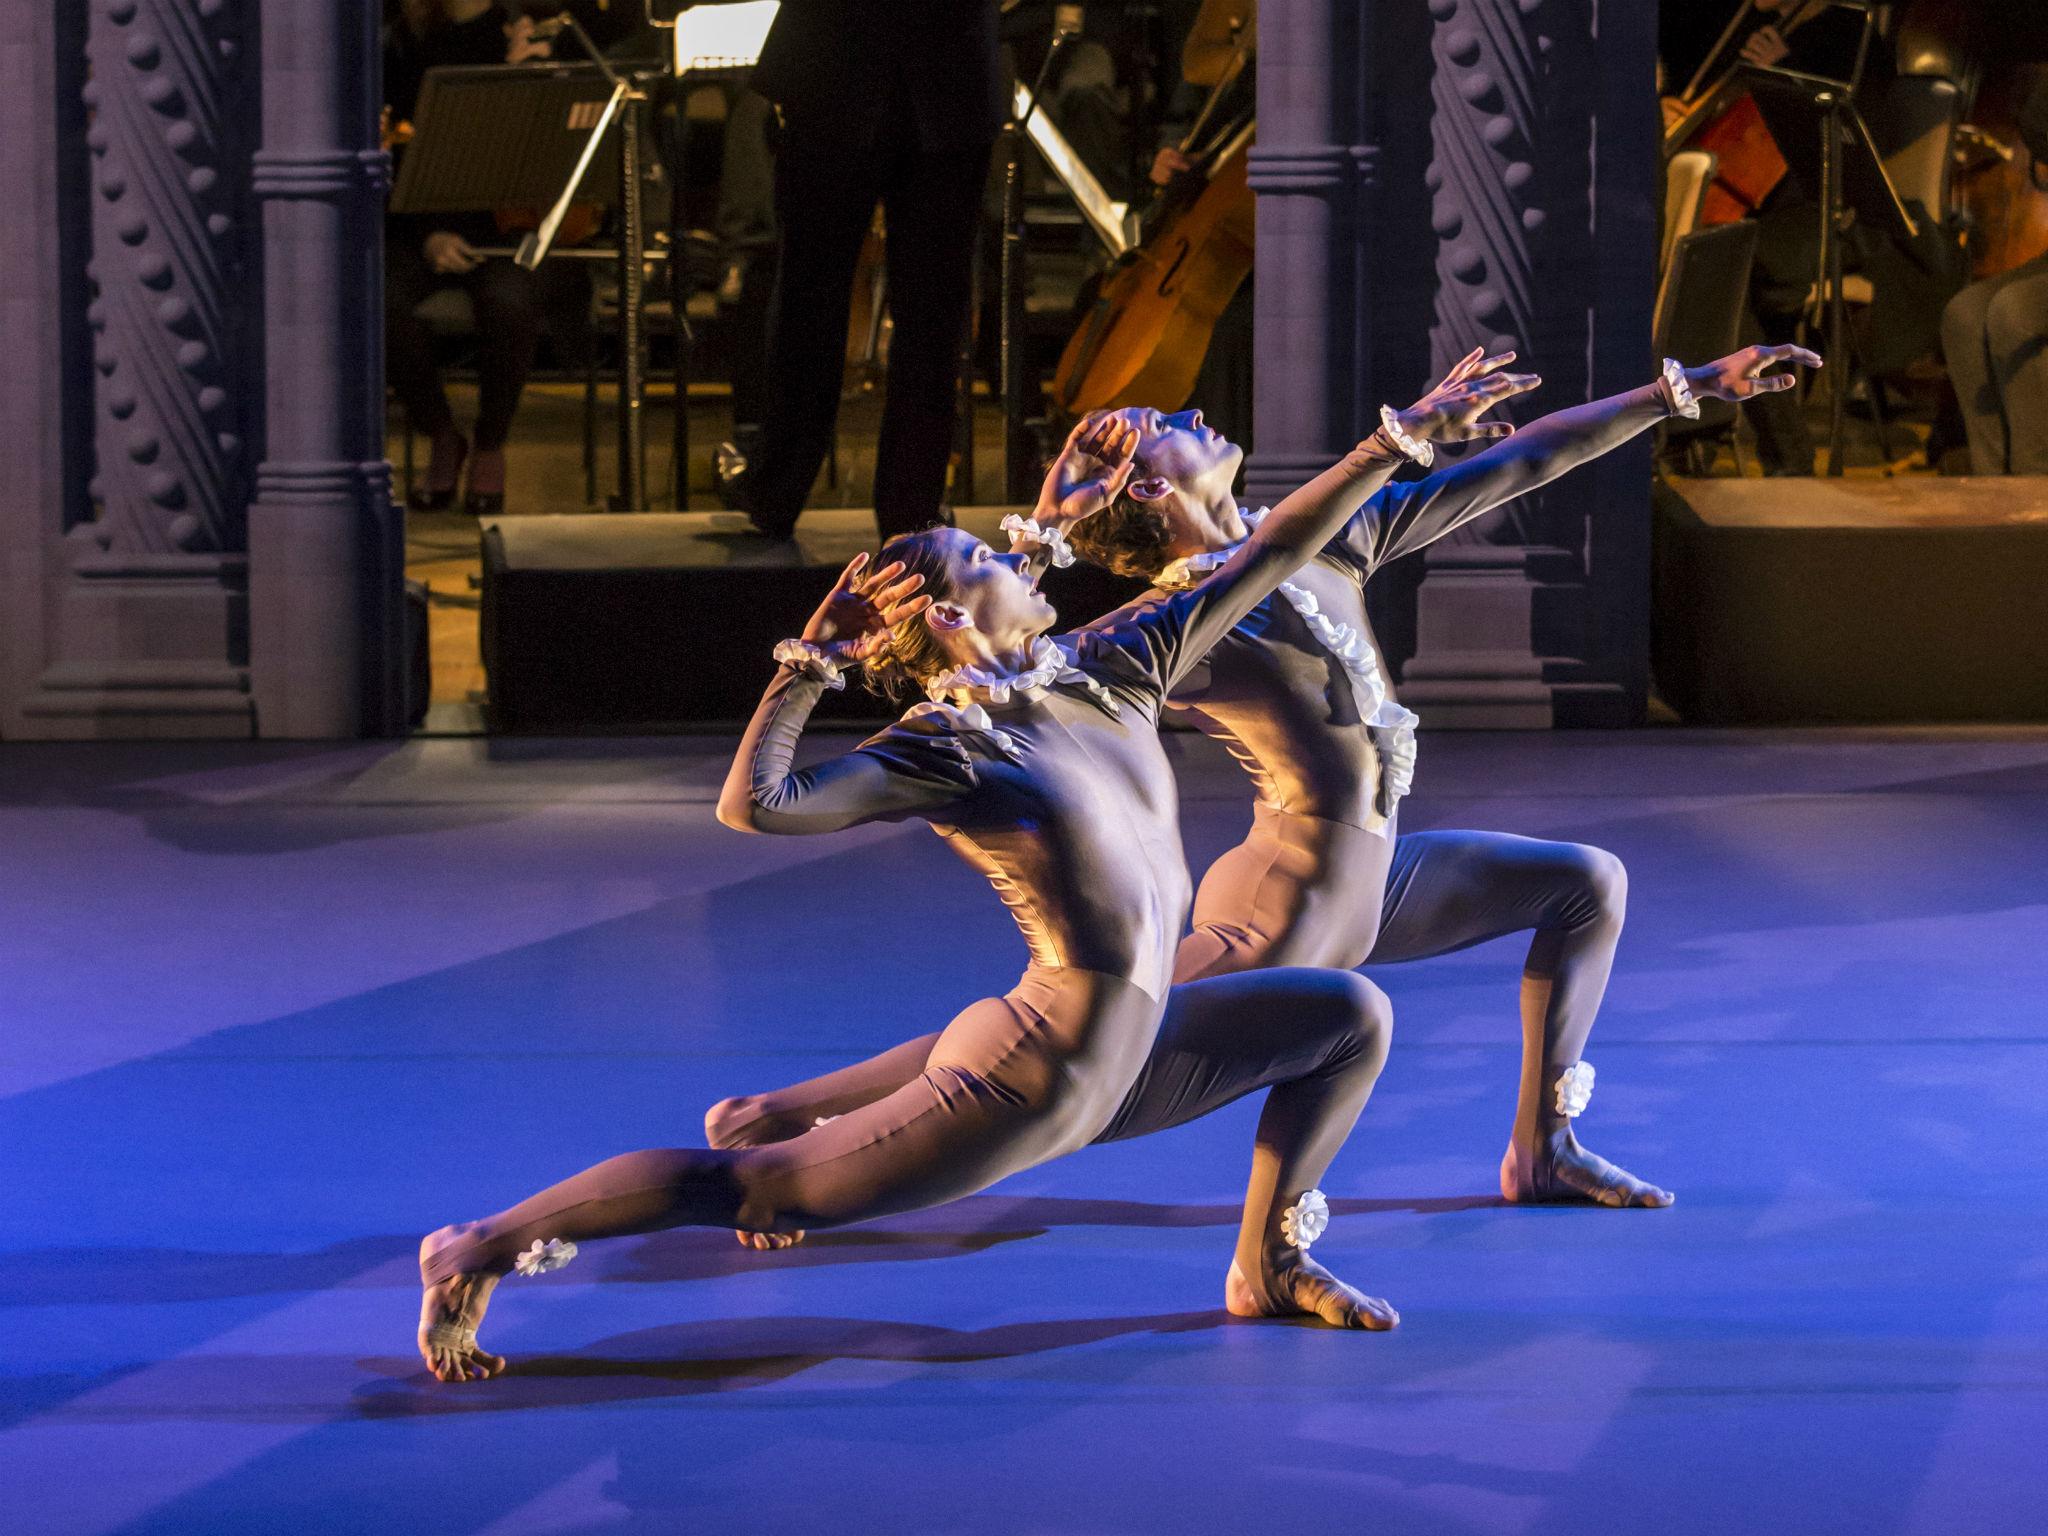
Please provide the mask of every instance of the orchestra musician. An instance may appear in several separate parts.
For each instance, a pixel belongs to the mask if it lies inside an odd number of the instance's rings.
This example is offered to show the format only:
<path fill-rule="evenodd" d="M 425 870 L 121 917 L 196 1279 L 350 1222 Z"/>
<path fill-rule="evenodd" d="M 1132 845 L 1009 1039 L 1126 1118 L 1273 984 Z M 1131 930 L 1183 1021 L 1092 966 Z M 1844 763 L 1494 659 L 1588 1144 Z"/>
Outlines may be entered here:
<path fill-rule="evenodd" d="M 1667 133 L 1688 116 L 1718 80 L 1738 65 L 1791 70 L 1855 84 L 1856 99 L 1877 132 L 1884 94 L 1893 73 L 1890 42 L 1894 7 L 1888 4 L 1819 4 L 1790 0 L 1666 0 L 1660 19 L 1660 75 L 1668 92 L 1661 102 Z M 1820 207 L 1787 175 L 1747 214 L 1759 227 L 1745 329 L 1750 338 L 1778 345 L 1796 341 L 1813 310 L 1819 259 Z M 1881 314 L 1873 314 L 1873 333 L 1888 329 L 1895 338 L 1918 333 L 1920 351 L 1932 344 L 1932 319 L 1939 309 L 1939 297 L 1930 300 L 1918 264 L 1860 228 L 1850 241 L 1851 266 L 1869 280 Z M 1774 475 L 1811 475 L 1816 445 L 1803 409 L 1804 388 L 1762 399 L 1750 414 L 1764 471 Z M 1667 151 L 1686 146 L 1667 139 Z"/>
<path fill-rule="evenodd" d="M 1943 350 L 1963 413 L 1973 473 L 1983 475 L 2048 473 L 2048 253 L 1967 286 L 1945 307 L 1942 325 Z M 2030 91 L 2016 121 L 2034 188 L 2048 192 L 2048 77 Z"/>
<path fill-rule="evenodd" d="M 1257 36 L 1257 0 L 1201 0 L 1198 6 L 1183 0 L 1184 41 L 1179 60 L 1182 86 L 1168 115 L 1167 128 L 1187 128 L 1210 93 L 1220 89 L 1250 98 L 1255 78 L 1251 55 Z M 1255 447 L 1253 427 L 1254 285 L 1249 279 L 1239 287 L 1217 320 L 1190 398 L 1202 400 L 1205 420 L 1250 455 Z M 1167 189 L 1196 168 L 1175 142 L 1159 146 L 1149 167 L 1149 179 L 1155 188 Z"/>
<path fill-rule="evenodd" d="M 877 522 L 883 538 L 925 526 L 942 503 L 955 423 L 960 354 L 968 319 L 973 247 L 990 156 L 1006 113 L 994 0 L 785 0 L 765 42 L 751 85 L 776 108 L 774 214 L 782 240 L 770 329 L 759 446 L 739 485 L 754 527 L 774 538 L 790 537 L 829 448 L 839 405 L 853 277 L 876 204 L 883 205 L 893 337 L 873 489 Z"/>
<path fill-rule="evenodd" d="M 410 427 L 429 439 L 427 474 L 409 498 L 414 510 L 442 510 L 460 502 L 473 515 L 502 511 L 505 488 L 505 442 L 544 327 L 557 316 L 561 334 L 582 341 L 588 304 L 587 276 L 569 262 L 550 262 L 531 272 L 502 257 L 483 257 L 478 248 L 505 243 L 494 213 L 387 215 L 385 255 L 386 376 L 406 408 Z M 387 15 L 384 37 L 385 135 L 397 152 L 409 127 L 426 71 L 441 66 L 520 63 L 549 56 L 549 44 L 534 37 L 532 19 L 511 14 L 493 0 L 397 0 Z M 461 433 L 441 381 L 428 327 L 416 310 L 436 290 L 451 287 L 467 291 L 475 316 L 479 401 L 473 441 Z"/>

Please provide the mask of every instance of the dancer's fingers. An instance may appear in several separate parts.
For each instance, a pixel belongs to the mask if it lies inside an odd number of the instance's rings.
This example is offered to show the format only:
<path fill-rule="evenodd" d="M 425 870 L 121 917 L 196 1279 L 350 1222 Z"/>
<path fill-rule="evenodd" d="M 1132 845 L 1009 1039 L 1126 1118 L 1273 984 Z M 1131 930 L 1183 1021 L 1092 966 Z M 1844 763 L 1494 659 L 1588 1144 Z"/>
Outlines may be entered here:
<path fill-rule="evenodd" d="M 869 555 L 865 550 L 854 556 L 842 572 L 833 590 L 836 593 L 852 589 L 862 570 L 868 563 Z"/>

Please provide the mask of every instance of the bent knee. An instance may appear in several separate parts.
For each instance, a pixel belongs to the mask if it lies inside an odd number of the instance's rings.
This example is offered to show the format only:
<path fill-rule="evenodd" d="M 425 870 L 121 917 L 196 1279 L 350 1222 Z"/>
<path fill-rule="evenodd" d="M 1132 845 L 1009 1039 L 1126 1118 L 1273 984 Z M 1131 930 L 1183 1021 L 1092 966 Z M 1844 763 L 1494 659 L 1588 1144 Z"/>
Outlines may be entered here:
<path fill-rule="evenodd" d="M 1628 888 L 1627 870 L 1621 859 L 1607 850 L 1589 845 L 1573 844 L 1568 846 L 1575 881 L 1600 918 L 1617 922 L 1625 918 Z"/>
<path fill-rule="evenodd" d="M 1341 1011 L 1344 1042 L 1350 1051 L 1373 1062 L 1375 1069 L 1384 1062 L 1390 1046 L 1393 1027 L 1393 1008 L 1385 992 L 1366 976 L 1351 970 L 1332 970 L 1324 973 L 1333 999 Z"/>

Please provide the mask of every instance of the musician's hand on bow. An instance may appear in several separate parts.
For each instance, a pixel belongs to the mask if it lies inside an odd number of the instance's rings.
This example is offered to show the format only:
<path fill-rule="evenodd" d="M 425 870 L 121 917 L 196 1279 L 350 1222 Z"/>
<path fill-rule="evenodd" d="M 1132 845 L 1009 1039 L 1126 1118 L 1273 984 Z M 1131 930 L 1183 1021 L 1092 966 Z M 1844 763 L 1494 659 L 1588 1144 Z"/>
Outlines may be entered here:
<path fill-rule="evenodd" d="M 531 16 L 521 15 L 504 27 L 507 43 L 506 64 L 518 64 L 538 59 L 547 60 L 553 57 L 551 40 L 535 39 L 532 35 L 535 23 Z"/>
<path fill-rule="evenodd" d="M 904 564 L 897 560 L 868 573 L 869 554 L 856 555 L 805 627 L 802 639 L 817 645 L 842 663 L 864 662 L 880 650 L 893 626 L 924 611 L 933 601 L 928 595 L 915 595 L 924 582 L 923 575 L 904 575 Z"/>
<path fill-rule="evenodd" d="M 1812 368 L 1824 366 L 1821 356 L 1805 348 L 1791 345 L 1760 345 L 1747 348 L 1703 366 L 1686 370 L 1687 382 L 1696 398 L 1739 402 L 1760 395 L 1794 388 L 1798 381 L 1793 372 L 1766 372 L 1782 362 Z"/>
<path fill-rule="evenodd" d="M 1791 46 L 1777 27 L 1771 23 L 1761 27 L 1744 42 L 1739 54 L 1745 62 L 1760 68 L 1776 66 L 1791 54 Z"/>
<path fill-rule="evenodd" d="M 1164 146 L 1157 151 L 1148 172 L 1148 178 L 1155 186 L 1164 187 L 1172 183 L 1176 178 L 1193 170 L 1194 162 L 1180 150 L 1172 146 Z"/>
<path fill-rule="evenodd" d="M 1539 387 L 1540 375 L 1501 372 L 1517 355 L 1512 351 L 1488 357 L 1481 348 L 1475 348 L 1429 393 L 1395 418 L 1408 435 L 1422 442 L 1453 443 L 1502 438 L 1512 434 L 1514 427 L 1508 422 L 1483 422 L 1477 419 L 1502 402 Z"/>
<path fill-rule="evenodd" d="M 1042 528 L 1074 523 L 1105 509 L 1115 500 L 1131 477 L 1140 436 L 1139 429 L 1111 410 L 1087 414 L 1077 423 L 1047 471 L 1032 517 Z"/>
<path fill-rule="evenodd" d="M 447 275 L 462 275 L 475 269 L 484 259 L 461 235 L 448 231 L 435 231 L 427 236 L 423 244 L 423 252 L 429 265 L 435 272 Z"/>

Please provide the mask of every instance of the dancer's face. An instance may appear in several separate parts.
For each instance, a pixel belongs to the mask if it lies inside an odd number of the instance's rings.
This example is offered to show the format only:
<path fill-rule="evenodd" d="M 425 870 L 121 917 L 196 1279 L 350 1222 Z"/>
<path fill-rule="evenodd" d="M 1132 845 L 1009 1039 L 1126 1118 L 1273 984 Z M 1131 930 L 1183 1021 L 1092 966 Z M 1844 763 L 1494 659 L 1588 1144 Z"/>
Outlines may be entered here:
<path fill-rule="evenodd" d="M 1052 604 L 1038 590 L 1025 554 L 997 552 L 977 537 L 957 529 L 937 529 L 931 534 L 943 552 L 944 568 L 943 593 L 935 607 L 951 606 L 993 651 L 1013 649 L 1048 630 L 1058 618 Z M 948 631 L 935 621 L 934 628 L 943 636 Z"/>
<path fill-rule="evenodd" d="M 1245 530 L 1237 510 L 1233 488 L 1243 457 L 1243 450 L 1205 422 L 1199 408 L 1170 413 L 1134 406 L 1117 414 L 1140 432 L 1135 457 L 1144 469 L 1129 482 L 1127 494 L 1154 507 L 1164 517 L 1175 553 L 1184 553 L 1244 537 Z"/>

